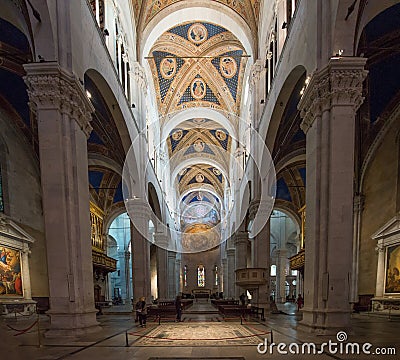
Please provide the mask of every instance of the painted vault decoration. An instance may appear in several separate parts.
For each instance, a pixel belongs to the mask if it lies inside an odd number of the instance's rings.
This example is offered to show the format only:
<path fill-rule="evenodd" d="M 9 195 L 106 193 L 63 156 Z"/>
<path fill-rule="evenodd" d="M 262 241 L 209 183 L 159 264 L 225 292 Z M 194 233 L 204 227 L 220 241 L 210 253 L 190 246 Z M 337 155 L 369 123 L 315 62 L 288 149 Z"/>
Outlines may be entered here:
<path fill-rule="evenodd" d="M 211 6 L 214 3 L 219 3 L 231 9 L 239 15 L 246 22 L 255 36 L 257 33 L 257 25 L 259 17 L 260 5 L 261 0 L 204 0 L 205 4 L 209 2 Z M 179 2 L 183 2 L 183 0 L 133 0 L 133 9 L 134 7 L 136 21 L 140 21 L 138 26 L 139 30 L 143 30 L 156 15 L 160 12 L 172 5 Z M 201 33 L 193 34 L 193 36 L 205 36 Z M 144 13 L 142 19 L 139 19 L 139 14 Z"/>
<path fill-rule="evenodd" d="M 230 32 L 222 27 L 211 23 L 201 22 L 187 22 L 170 29 L 158 38 L 150 52 L 148 60 L 152 73 L 159 111 L 161 118 L 165 117 L 169 114 L 188 108 L 197 107 L 208 107 L 231 114 L 239 115 L 242 85 L 247 59 L 245 51 L 239 40 Z"/>

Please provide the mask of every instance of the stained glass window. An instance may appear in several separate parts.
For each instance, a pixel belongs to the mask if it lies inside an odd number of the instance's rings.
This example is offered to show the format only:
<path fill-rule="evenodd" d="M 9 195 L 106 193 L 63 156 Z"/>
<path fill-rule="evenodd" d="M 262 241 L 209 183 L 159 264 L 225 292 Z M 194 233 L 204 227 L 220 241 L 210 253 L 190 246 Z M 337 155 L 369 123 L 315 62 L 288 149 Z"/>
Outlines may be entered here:
<path fill-rule="evenodd" d="M 4 208 L 3 193 L 2 181 L 1 170 L 1 166 L 0 168 L 0 212 L 4 212 Z"/>
<path fill-rule="evenodd" d="M 205 287 L 205 270 L 203 265 L 199 265 L 198 268 L 198 287 Z"/>
<path fill-rule="evenodd" d="M 184 268 L 183 273 L 184 286 L 187 287 L 187 267 L 185 264 Z"/>

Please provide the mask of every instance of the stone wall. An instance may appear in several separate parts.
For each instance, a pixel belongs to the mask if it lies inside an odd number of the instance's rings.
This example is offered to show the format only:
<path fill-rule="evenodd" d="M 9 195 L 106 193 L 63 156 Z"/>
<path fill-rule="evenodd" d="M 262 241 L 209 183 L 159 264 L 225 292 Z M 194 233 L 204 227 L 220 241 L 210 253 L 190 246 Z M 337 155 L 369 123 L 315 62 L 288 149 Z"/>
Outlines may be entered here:
<path fill-rule="evenodd" d="M 5 215 L 8 216 L 20 226 L 35 239 L 35 243 L 31 246 L 30 263 L 30 269 L 32 292 L 32 297 L 48 297 L 48 279 L 45 241 L 42 208 L 42 204 L 39 163 L 28 143 L 20 131 L 15 128 L 11 125 L 15 122 L 5 110 L 0 108 L 0 145 L 2 172 L 3 188 L 5 200 Z"/>
<path fill-rule="evenodd" d="M 365 197 L 364 209 L 362 214 L 361 225 L 360 260 L 359 267 L 359 295 L 375 294 L 377 264 L 378 255 L 375 250 L 376 242 L 370 238 L 377 231 L 386 223 L 395 216 L 399 157 L 399 144 L 396 140 L 400 129 L 400 119 L 396 119 L 375 153 L 366 171 L 363 189 L 363 193 Z"/>

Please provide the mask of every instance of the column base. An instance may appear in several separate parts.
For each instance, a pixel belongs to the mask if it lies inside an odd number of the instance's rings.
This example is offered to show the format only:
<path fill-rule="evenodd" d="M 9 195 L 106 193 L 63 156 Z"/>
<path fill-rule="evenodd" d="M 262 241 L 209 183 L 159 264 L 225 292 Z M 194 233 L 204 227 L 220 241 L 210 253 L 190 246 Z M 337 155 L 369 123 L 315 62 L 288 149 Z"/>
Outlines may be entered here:
<path fill-rule="evenodd" d="M 303 315 L 303 319 L 297 325 L 297 329 L 306 332 L 310 333 L 314 333 L 318 335 L 335 335 L 339 332 L 345 332 L 348 334 L 352 334 L 352 329 L 350 321 L 351 319 L 351 312 L 348 310 L 319 310 L 303 308 L 302 311 Z"/>
<path fill-rule="evenodd" d="M 83 313 L 57 313 L 50 311 L 46 313 L 50 315 L 51 324 L 49 330 L 45 332 L 44 336 L 47 338 L 75 338 L 79 337 L 99 331 L 102 329 L 96 319 L 97 310 L 87 312 Z"/>

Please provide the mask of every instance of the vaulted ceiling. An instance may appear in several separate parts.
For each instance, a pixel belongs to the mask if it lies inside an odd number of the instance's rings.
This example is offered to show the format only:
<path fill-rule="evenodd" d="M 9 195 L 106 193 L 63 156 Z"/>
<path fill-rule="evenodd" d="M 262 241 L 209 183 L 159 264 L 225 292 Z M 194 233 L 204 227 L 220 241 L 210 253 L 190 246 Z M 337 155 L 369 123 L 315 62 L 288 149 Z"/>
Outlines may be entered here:
<path fill-rule="evenodd" d="M 136 19 L 138 30 L 143 30 L 148 25 L 151 20 L 164 10 L 166 10 L 173 5 L 185 6 L 186 4 L 191 5 L 193 4 L 193 0 L 132 0 L 133 7 Z M 220 5 L 227 8 L 228 10 L 232 10 L 242 18 L 247 24 L 254 34 L 256 34 L 260 10 L 260 6 L 261 0 L 202 0 L 201 5 L 209 6 L 211 8 L 216 6 L 214 5 Z"/>
<path fill-rule="evenodd" d="M 194 23 L 188 22 L 175 27 L 161 35 L 151 49 L 148 59 L 153 76 L 155 90 L 160 116 L 164 116 L 184 109 L 201 106 L 220 110 L 239 115 L 244 71 L 246 65 L 247 55 L 241 43 L 233 34 L 222 27 L 214 24 L 199 22 Z"/>

